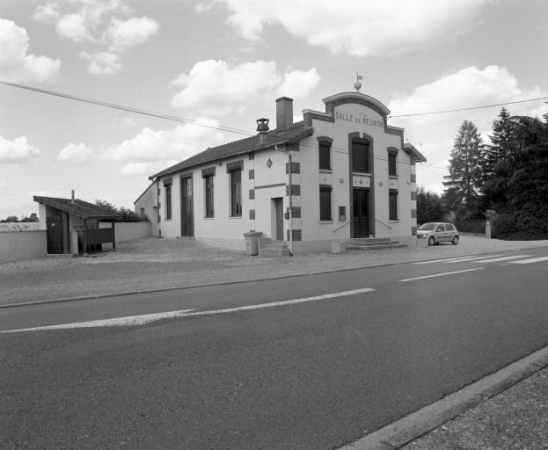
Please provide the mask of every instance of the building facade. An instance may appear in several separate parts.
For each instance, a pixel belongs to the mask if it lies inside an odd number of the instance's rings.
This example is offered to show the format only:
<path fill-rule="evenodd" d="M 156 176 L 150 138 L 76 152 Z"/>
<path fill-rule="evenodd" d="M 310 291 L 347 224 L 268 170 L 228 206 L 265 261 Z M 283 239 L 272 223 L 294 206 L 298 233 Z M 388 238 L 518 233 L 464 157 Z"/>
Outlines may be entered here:
<path fill-rule="evenodd" d="M 329 250 L 332 242 L 353 238 L 386 237 L 414 246 L 416 231 L 416 186 L 415 163 L 427 161 L 412 145 L 404 143 L 404 130 L 387 124 L 389 109 L 377 100 L 359 92 L 345 92 L 324 99 L 325 111 L 303 110 L 303 121 L 293 123 L 293 100 L 284 96 L 276 101 L 276 128 L 270 131 L 267 119 L 258 119 L 257 135 L 207 150 L 150 177 L 153 183 L 150 191 L 157 195 L 158 235 L 165 237 L 192 237 L 212 245 L 240 249 L 245 249 L 243 233 L 256 231 L 275 241 L 286 241 L 293 252 Z M 136 201 L 136 210 L 142 206 Z"/>

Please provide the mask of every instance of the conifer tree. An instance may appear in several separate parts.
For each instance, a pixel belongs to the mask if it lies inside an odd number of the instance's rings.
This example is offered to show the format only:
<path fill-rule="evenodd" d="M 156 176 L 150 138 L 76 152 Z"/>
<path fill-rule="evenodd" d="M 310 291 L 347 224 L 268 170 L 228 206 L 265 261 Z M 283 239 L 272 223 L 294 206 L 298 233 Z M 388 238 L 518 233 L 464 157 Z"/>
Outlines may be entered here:
<path fill-rule="evenodd" d="M 460 127 L 456 136 L 451 154 L 449 170 L 449 175 L 445 176 L 445 181 L 443 183 L 446 188 L 446 192 L 450 191 L 456 195 L 457 200 L 465 204 L 469 211 L 474 210 L 478 200 L 483 180 L 483 166 L 482 162 L 483 158 L 484 146 L 482 139 L 475 125 L 471 122 L 465 120 Z"/>

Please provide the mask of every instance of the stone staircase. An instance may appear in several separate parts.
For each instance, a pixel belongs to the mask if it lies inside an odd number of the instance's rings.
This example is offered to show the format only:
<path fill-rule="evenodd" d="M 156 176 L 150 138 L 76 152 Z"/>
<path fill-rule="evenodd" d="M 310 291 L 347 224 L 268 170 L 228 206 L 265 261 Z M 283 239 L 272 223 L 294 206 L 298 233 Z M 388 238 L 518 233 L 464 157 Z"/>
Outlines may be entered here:
<path fill-rule="evenodd" d="M 266 246 L 259 249 L 259 256 L 271 256 L 275 257 L 284 256 L 289 256 L 289 250 L 286 242 L 280 241 L 274 241 L 266 244 Z"/>
<path fill-rule="evenodd" d="M 344 246 L 346 250 L 382 250 L 400 248 L 404 248 L 408 246 L 397 241 L 394 241 L 389 238 L 354 238 L 343 242 Z"/>

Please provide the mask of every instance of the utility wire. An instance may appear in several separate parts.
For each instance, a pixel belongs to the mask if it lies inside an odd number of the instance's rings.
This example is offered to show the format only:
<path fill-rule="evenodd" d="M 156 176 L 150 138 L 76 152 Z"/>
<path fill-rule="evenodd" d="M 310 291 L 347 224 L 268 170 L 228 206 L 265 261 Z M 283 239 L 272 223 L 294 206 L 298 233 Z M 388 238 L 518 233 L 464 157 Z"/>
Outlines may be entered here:
<path fill-rule="evenodd" d="M 5 85 L 36 92 L 72 100 L 88 103 L 110 108 L 134 113 L 183 123 L 195 125 L 217 130 L 250 136 L 251 134 L 248 132 L 234 128 L 223 126 L 213 125 L 205 123 L 170 115 L 160 113 L 156 113 L 134 108 L 112 103 L 93 100 L 62 93 L 24 85 L 2 81 L 0 83 Z"/>
<path fill-rule="evenodd" d="M 93 100 L 62 93 L 4 81 L 0 80 L 0 84 L 54 96 L 116 109 L 143 115 L 194 125 L 201 126 L 217 130 L 240 134 L 247 136 L 252 136 L 253 134 L 247 131 L 235 128 L 223 126 L 218 126 L 183 118 L 176 116 L 153 112 L 102 101 Z M 518 101 L 501 103 L 456 109 L 444 110 L 396 115 L 389 115 L 388 118 L 396 118 L 437 114 L 442 114 L 503 106 L 528 102 L 547 100 L 548 97 L 541 97 L 537 98 L 529 99 Z"/>
<path fill-rule="evenodd" d="M 548 99 L 548 97 L 541 97 L 539 98 L 529 99 L 525 100 L 495 104 L 464 108 L 458 109 L 444 110 L 427 112 L 419 113 L 415 113 L 400 115 L 391 115 L 387 117 L 391 118 L 395 118 L 415 116 L 449 113 L 488 108 L 497 107 L 528 102 L 537 101 Z"/>

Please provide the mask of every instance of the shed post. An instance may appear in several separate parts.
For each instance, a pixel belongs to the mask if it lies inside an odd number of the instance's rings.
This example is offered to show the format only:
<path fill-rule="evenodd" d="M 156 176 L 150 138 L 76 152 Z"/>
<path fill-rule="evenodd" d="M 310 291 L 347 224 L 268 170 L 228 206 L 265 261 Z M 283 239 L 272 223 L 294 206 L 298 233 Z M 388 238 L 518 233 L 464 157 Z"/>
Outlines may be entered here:
<path fill-rule="evenodd" d="M 112 225 L 112 229 L 113 245 L 113 249 L 116 250 L 116 245 L 115 228 L 115 221 L 113 220 L 111 221 Z"/>
<path fill-rule="evenodd" d="M 87 219 L 84 219 L 84 224 L 83 243 L 83 251 L 84 255 L 88 253 L 87 235 L 88 231 L 87 223 Z"/>

